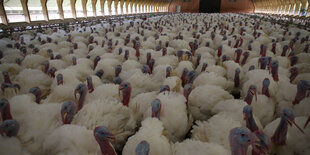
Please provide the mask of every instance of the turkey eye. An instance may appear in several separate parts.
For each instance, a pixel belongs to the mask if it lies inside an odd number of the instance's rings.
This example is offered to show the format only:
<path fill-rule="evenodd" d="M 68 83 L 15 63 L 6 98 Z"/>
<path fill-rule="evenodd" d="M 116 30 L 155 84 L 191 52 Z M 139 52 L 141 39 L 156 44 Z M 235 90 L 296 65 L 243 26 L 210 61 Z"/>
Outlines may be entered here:
<path fill-rule="evenodd" d="M 241 134 L 242 137 L 246 136 L 244 135 L 246 134 Z"/>

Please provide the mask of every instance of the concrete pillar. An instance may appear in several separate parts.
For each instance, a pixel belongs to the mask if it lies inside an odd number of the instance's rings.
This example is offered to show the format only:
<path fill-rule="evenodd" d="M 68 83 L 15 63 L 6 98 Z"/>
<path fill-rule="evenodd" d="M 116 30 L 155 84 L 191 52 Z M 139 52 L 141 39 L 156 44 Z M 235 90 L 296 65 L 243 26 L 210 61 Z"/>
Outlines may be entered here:
<path fill-rule="evenodd" d="M 97 0 L 93 0 L 91 1 L 92 5 L 92 11 L 94 16 L 97 17 L 96 8 Z"/>
<path fill-rule="evenodd" d="M 49 19 L 47 7 L 47 0 L 41 0 L 41 4 L 44 18 L 45 21 L 49 21 Z"/>
<path fill-rule="evenodd" d="M 70 0 L 70 1 L 71 6 L 72 16 L 75 20 L 77 17 L 76 13 L 76 9 L 75 4 L 76 4 L 76 0 Z"/>
<path fill-rule="evenodd" d="M 22 5 L 23 10 L 25 19 L 26 22 L 29 23 L 31 22 L 30 16 L 28 8 L 28 0 L 20 0 Z"/>
<path fill-rule="evenodd" d="M 111 4 L 112 6 L 112 0 L 107 0 L 108 4 L 108 9 L 109 15 L 112 15 Z"/>
<path fill-rule="evenodd" d="M 84 18 L 87 18 L 87 6 L 86 8 L 87 2 L 89 0 L 82 0 L 82 4 L 83 14 Z"/>
<path fill-rule="evenodd" d="M 105 16 L 104 7 L 106 0 L 100 0 L 100 5 L 102 16 Z"/>
<path fill-rule="evenodd" d="M 3 3 L 3 0 L 0 0 L 0 15 L 2 22 L 4 25 L 8 25 L 8 21 L 7 17 Z"/>
<path fill-rule="evenodd" d="M 119 9 L 118 11 L 118 6 L 119 0 L 114 0 L 114 5 L 115 11 L 116 13 L 114 14 L 118 15 L 119 13 L 118 14 Z"/>
<path fill-rule="evenodd" d="M 63 4 L 63 0 L 57 0 L 58 11 L 59 13 L 59 18 L 62 20 L 64 20 L 64 14 L 62 4 Z"/>

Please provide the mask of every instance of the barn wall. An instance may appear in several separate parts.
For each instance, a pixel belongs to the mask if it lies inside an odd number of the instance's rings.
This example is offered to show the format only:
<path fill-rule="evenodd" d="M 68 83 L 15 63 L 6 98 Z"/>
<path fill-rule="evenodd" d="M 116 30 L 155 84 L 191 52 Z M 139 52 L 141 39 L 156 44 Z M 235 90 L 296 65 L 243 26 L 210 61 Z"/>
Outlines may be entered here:
<path fill-rule="evenodd" d="M 184 2 L 184 0 L 172 0 L 169 6 L 169 12 L 176 12 L 176 6 L 180 5 L 181 7 L 181 12 L 185 12 L 198 13 L 199 11 L 199 6 L 200 0 L 192 0 L 189 2 Z"/>
<path fill-rule="evenodd" d="M 236 0 L 236 2 L 231 2 L 228 0 L 221 0 L 221 13 L 234 12 L 251 13 L 255 12 L 254 11 L 254 7 L 253 0 Z"/>

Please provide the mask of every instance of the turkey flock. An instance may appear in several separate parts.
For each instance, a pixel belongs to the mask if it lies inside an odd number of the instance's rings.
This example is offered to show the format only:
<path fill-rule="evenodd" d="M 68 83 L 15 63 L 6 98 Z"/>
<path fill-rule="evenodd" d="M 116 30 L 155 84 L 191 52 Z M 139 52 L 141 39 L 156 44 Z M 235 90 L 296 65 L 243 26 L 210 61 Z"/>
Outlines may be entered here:
<path fill-rule="evenodd" d="M 1 86 L 0 103 L 1 118 L 0 131 L 0 155 L 79 155 L 96 154 L 113 155 L 117 154 L 130 155 L 229 155 L 260 155 L 264 154 L 291 155 L 310 155 L 310 125 L 307 126 L 310 117 L 310 48 L 309 31 L 300 29 L 293 25 L 285 26 L 247 15 L 239 14 L 188 14 L 167 14 L 147 18 L 143 17 L 131 19 L 109 20 L 99 23 L 75 24 L 66 28 L 50 28 L 12 33 L 10 37 L 0 39 L 0 69 L 2 73 L 0 77 Z"/>

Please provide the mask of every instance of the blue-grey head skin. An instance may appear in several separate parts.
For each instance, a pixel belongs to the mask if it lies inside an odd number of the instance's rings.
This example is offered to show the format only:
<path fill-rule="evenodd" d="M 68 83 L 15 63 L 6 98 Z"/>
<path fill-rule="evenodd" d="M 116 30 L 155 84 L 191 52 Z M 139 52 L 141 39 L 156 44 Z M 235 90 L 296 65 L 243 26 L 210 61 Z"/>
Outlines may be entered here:
<path fill-rule="evenodd" d="M 122 79 L 119 77 L 114 77 L 113 79 L 113 83 L 115 84 L 119 84 L 118 85 L 122 83 Z"/>
<path fill-rule="evenodd" d="M 159 51 L 161 49 L 160 45 L 157 45 L 155 48 L 156 51 Z"/>
<path fill-rule="evenodd" d="M 282 110 L 281 117 L 281 118 L 285 120 L 290 126 L 292 126 L 292 122 L 293 124 L 295 118 L 293 110 L 285 108 Z"/>
<path fill-rule="evenodd" d="M 202 66 L 202 71 L 206 71 L 204 70 L 208 67 L 208 63 L 203 63 Z"/>
<path fill-rule="evenodd" d="M 102 77 L 104 73 L 105 72 L 101 69 L 97 71 L 95 75 L 99 77 L 99 78 L 103 78 Z"/>
<path fill-rule="evenodd" d="M 36 101 L 39 105 L 41 98 L 41 89 L 38 87 L 33 87 L 29 89 L 28 93 L 29 93 L 33 94 L 36 98 Z"/>
<path fill-rule="evenodd" d="M 288 127 L 289 124 L 291 127 L 293 123 L 303 134 L 304 132 L 295 122 L 295 118 L 293 110 L 285 108 L 282 111 L 281 116 L 281 120 L 276 130 L 271 138 L 271 141 L 277 146 L 285 145 L 286 143 L 286 139 Z"/>
<path fill-rule="evenodd" d="M 297 104 L 307 96 L 307 90 L 310 90 L 310 82 L 309 82 L 306 80 L 300 80 L 297 84 L 297 92 L 295 98 L 293 102 L 293 105 Z"/>
<path fill-rule="evenodd" d="M 120 47 L 118 51 L 120 52 L 117 54 L 121 55 L 123 50 L 121 47 Z"/>
<path fill-rule="evenodd" d="M 243 109 L 243 113 L 244 119 L 246 122 L 246 127 L 252 131 L 253 132 L 258 130 L 258 126 L 257 126 L 253 116 L 253 110 L 251 106 L 250 105 L 246 105 Z"/>
<path fill-rule="evenodd" d="M 3 135 L 7 135 L 5 136 L 10 137 L 17 136 L 18 130 L 19 132 L 19 127 L 20 127 L 18 122 L 15 120 L 10 119 L 12 120 L 7 120 L 3 121 L 0 125 L 0 134 Z"/>
<path fill-rule="evenodd" d="M 258 130 L 254 132 L 253 133 L 255 137 L 254 139 L 255 139 L 252 145 L 253 148 L 252 153 L 252 155 L 254 151 L 257 154 L 269 154 L 271 150 L 271 145 L 270 138 L 261 131 L 259 130 Z"/>
<path fill-rule="evenodd" d="M 196 75 L 196 71 L 194 70 L 190 71 L 189 71 L 187 75 L 188 75 L 188 79 L 189 79 L 188 83 L 193 83 L 195 79 Z"/>
<path fill-rule="evenodd" d="M 58 85 L 62 84 L 63 86 L 63 75 L 61 74 L 57 74 L 56 78 L 57 80 L 57 85 Z"/>
<path fill-rule="evenodd" d="M 169 65 L 167 68 L 166 66 L 166 78 L 169 77 L 170 77 L 172 69 Z"/>
<path fill-rule="evenodd" d="M 148 155 L 150 150 L 150 146 L 148 142 L 144 140 L 140 142 L 137 146 L 135 150 L 136 155 Z"/>
<path fill-rule="evenodd" d="M 72 57 L 72 64 L 75 65 L 77 64 L 77 60 L 76 57 Z"/>
<path fill-rule="evenodd" d="M 150 69 L 148 65 L 143 65 L 142 68 L 142 72 L 145 74 L 150 73 Z"/>
<path fill-rule="evenodd" d="M 102 154 L 107 155 L 116 155 L 116 153 L 114 149 L 110 144 L 110 140 L 114 140 L 114 144 L 115 142 L 115 136 L 111 133 L 107 127 L 101 126 L 99 126 L 95 128 L 93 132 L 95 138 L 99 145 L 101 149 Z"/>
<path fill-rule="evenodd" d="M 116 77 L 120 75 L 118 74 L 120 74 L 122 70 L 122 66 L 121 65 L 117 65 L 115 68 L 115 75 Z"/>
<path fill-rule="evenodd" d="M 8 100 L 4 98 L 1 98 L 0 101 L 0 111 L 5 110 L 3 109 L 7 109 L 6 108 L 9 104 Z"/>
<path fill-rule="evenodd" d="M 255 68 L 254 64 L 253 66 L 252 64 L 249 68 L 249 71 L 256 69 Z"/>
<path fill-rule="evenodd" d="M 129 50 L 127 48 L 125 51 L 124 58 L 127 60 L 129 57 Z"/>
<path fill-rule="evenodd" d="M 95 128 L 94 131 L 94 135 L 97 141 L 100 140 L 106 140 L 115 139 L 115 137 L 110 131 L 107 127 L 103 126 L 99 126 Z"/>
<path fill-rule="evenodd" d="M 151 102 L 152 112 L 152 117 L 156 117 L 156 118 L 160 119 L 161 104 L 161 101 L 158 99 L 156 99 Z"/>
<path fill-rule="evenodd" d="M 170 91 L 170 87 L 167 85 L 162 85 L 160 88 L 159 94 L 160 93 L 166 91 Z"/>
<path fill-rule="evenodd" d="M 270 80 L 267 78 L 266 77 L 263 81 L 263 86 L 269 87 L 270 83 Z"/>
<path fill-rule="evenodd" d="M 63 123 L 64 124 L 69 124 L 71 123 L 73 119 L 75 114 L 76 114 L 76 109 L 77 111 L 76 104 L 72 101 L 67 101 L 63 103 L 62 106 L 61 111 L 61 115 Z"/>
<path fill-rule="evenodd" d="M 253 141 L 252 139 L 253 139 L 251 132 L 248 128 L 244 127 L 237 127 L 230 130 L 229 139 L 231 151 L 232 155 L 245 155 L 247 151 L 248 147 Z"/>
<path fill-rule="evenodd" d="M 181 51 L 177 51 L 177 57 L 181 58 L 183 55 L 183 51 L 179 50 Z"/>

